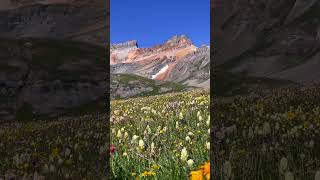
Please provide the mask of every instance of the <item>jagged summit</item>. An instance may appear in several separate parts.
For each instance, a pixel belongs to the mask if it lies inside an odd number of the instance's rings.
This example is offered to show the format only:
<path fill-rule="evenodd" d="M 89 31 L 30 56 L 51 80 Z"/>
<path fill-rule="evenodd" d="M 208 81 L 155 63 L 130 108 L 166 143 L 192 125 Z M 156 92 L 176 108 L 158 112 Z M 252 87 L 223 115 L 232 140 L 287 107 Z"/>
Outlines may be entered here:
<path fill-rule="evenodd" d="M 185 35 L 176 35 L 174 36 L 168 40 L 167 40 L 165 44 L 168 45 L 174 46 L 181 45 L 193 45 L 192 41 Z"/>
<path fill-rule="evenodd" d="M 128 48 L 138 48 L 138 45 L 136 40 L 129 40 L 131 41 L 127 41 L 123 43 L 111 44 L 111 50 L 119 49 Z"/>

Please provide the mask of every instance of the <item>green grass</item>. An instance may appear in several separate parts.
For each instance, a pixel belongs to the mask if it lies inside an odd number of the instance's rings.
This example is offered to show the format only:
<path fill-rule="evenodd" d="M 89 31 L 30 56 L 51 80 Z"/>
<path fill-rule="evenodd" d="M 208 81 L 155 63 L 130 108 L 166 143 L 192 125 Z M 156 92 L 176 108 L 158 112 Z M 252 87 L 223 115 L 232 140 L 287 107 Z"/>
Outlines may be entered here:
<path fill-rule="evenodd" d="M 116 100 L 111 102 L 111 117 L 113 121 L 111 125 L 111 143 L 115 146 L 116 150 L 111 159 L 111 179 L 131 179 L 137 177 L 144 179 L 152 178 L 155 179 L 186 179 L 191 171 L 196 169 L 202 164 L 209 161 L 209 151 L 206 147 L 206 143 L 209 142 L 208 133 L 209 126 L 207 123 L 209 116 L 209 92 L 201 91 L 193 91 L 195 92 L 173 93 L 149 97 L 139 98 L 135 98 L 127 100 Z M 180 156 L 182 148 L 186 148 L 188 152 L 188 159 L 194 159 L 193 167 L 189 167 L 186 162 L 182 161 Z M 143 172 L 154 172 L 152 176 L 143 177 Z M 187 142 L 186 138 L 191 131 L 194 135 L 189 135 L 191 140 Z M 144 148 L 138 146 L 141 139 L 144 143 Z M 132 141 L 133 135 L 140 137 Z M 154 149 L 150 148 L 154 142 Z M 159 168 L 155 168 L 151 166 L 159 166 Z"/>
<path fill-rule="evenodd" d="M 133 82 L 135 81 L 142 85 L 146 87 L 151 87 L 152 91 L 140 93 L 132 97 L 141 97 L 152 96 L 167 93 L 177 92 L 181 92 L 187 89 L 189 87 L 183 84 L 171 82 L 160 82 L 158 83 L 154 80 L 143 77 L 137 75 L 129 74 L 118 74 L 113 77 L 120 84 L 124 86 L 125 87 L 129 87 L 133 88 L 137 85 L 135 83 L 132 85 L 128 83 Z M 161 87 L 162 88 L 168 88 L 172 89 L 165 92 L 160 92 Z M 115 99 L 121 99 L 121 97 L 117 96 L 119 97 L 115 97 Z"/>
<path fill-rule="evenodd" d="M 213 92 L 214 90 L 216 96 L 228 96 L 243 95 L 248 94 L 252 92 L 257 92 L 257 90 L 270 89 L 276 88 L 284 86 L 291 86 L 296 85 L 296 84 L 290 81 L 282 80 L 277 80 L 265 78 L 252 77 L 248 76 L 244 73 L 233 73 L 226 71 L 228 70 L 220 69 L 216 69 L 214 72 L 214 76 L 213 78 L 215 83 L 213 85 Z"/>

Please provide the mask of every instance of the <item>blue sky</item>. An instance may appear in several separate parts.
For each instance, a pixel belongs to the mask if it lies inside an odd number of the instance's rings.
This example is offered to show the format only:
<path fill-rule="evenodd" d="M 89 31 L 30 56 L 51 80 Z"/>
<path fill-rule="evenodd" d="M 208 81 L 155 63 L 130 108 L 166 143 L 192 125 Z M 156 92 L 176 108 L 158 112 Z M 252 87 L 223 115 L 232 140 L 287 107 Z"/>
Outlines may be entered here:
<path fill-rule="evenodd" d="M 137 40 L 139 47 L 149 47 L 157 44 L 161 44 L 173 36 L 185 34 L 190 38 L 195 45 L 199 46 L 203 44 L 209 45 L 210 41 L 210 0 L 111 0 L 110 5 L 110 35 L 111 43 L 118 43 L 130 40 Z"/>

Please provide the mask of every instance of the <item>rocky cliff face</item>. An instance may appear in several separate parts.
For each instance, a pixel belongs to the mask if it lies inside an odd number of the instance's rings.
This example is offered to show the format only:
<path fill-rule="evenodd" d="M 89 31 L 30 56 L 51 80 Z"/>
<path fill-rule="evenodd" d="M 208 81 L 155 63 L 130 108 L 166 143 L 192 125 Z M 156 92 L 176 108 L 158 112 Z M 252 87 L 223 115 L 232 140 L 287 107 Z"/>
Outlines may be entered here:
<path fill-rule="evenodd" d="M 320 5 L 319 1 L 315 0 L 306 1 L 302 0 L 286 0 L 276 1 L 272 0 L 266 1 L 252 1 L 240 0 L 235 4 L 230 0 L 218 0 L 212 2 L 212 10 L 213 14 L 212 21 L 212 36 L 214 47 L 212 52 L 214 68 L 226 70 L 233 73 L 244 73 L 250 76 L 293 81 L 299 83 L 308 83 L 316 80 L 320 80 L 319 67 L 319 57 L 320 53 L 319 48 L 320 18 Z"/>
<path fill-rule="evenodd" d="M 111 73 L 118 74 L 134 74 L 148 78 L 157 80 L 177 82 L 192 86 L 195 86 L 209 88 L 208 80 L 209 78 L 209 48 L 203 47 L 199 48 L 193 45 L 190 39 L 183 35 L 179 36 L 175 36 L 162 44 L 149 48 L 138 48 L 136 40 L 120 44 L 111 45 L 111 58 L 110 62 L 111 66 Z M 208 68 L 201 69 L 206 66 Z"/>
<path fill-rule="evenodd" d="M 110 64 L 114 64 L 121 63 L 128 60 L 129 56 L 129 52 L 131 52 L 137 49 L 138 49 L 137 42 L 133 40 L 134 41 L 129 41 L 124 43 L 116 44 L 111 45 L 110 50 L 110 55 L 111 53 L 110 60 Z"/>
<path fill-rule="evenodd" d="M 97 0 L 58 0 L 36 1 L 11 1 L 7 0 L 1 3 L 8 8 L 3 7 L 0 10 L 0 37 L 10 37 L 14 38 L 27 37 L 66 39 L 78 40 L 105 46 L 108 41 L 107 31 L 109 28 L 109 24 L 107 24 L 107 17 L 109 14 L 107 11 L 107 1 Z"/>

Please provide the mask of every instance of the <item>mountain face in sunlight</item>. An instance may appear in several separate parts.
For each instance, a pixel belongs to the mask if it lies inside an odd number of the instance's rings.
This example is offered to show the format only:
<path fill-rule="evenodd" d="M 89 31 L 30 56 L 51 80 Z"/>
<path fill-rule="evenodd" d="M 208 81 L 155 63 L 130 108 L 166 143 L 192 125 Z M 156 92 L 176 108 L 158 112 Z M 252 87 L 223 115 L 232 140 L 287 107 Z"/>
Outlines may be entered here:
<path fill-rule="evenodd" d="M 210 61 L 209 48 L 206 46 L 197 47 L 184 35 L 179 36 L 175 36 L 166 41 L 165 43 L 148 48 L 139 48 L 137 43 L 135 40 L 111 45 L 110 63 L 111 67 L 111 73 L 116 74 L 135 74 L 146 78 L 163 81 L 167 81 L 179 83 L 190 86 L 205 88 L 209 88 L 210 66 Z"/>

